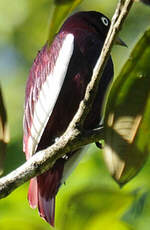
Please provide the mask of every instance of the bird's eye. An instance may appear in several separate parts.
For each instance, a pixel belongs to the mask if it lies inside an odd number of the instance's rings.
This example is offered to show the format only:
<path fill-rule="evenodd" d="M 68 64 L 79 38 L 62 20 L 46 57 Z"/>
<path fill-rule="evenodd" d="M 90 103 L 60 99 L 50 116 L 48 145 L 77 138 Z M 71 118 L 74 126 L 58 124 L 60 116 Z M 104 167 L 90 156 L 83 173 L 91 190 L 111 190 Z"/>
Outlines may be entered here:
<path fill-rule="evenodd" d="M 109 22 L 107 18 L 105 17 L 101 17 L 101 19 L 104 25 L 107 26 L 108 26 Z"/>

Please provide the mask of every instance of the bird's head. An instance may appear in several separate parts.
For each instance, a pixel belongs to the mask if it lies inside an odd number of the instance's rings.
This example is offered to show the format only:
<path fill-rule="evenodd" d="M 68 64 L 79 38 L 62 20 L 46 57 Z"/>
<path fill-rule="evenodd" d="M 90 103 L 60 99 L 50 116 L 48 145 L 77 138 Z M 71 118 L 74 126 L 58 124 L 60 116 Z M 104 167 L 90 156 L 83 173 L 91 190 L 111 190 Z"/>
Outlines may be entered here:
<path fill-rule="evenodd" d="M 108 17 L 103 14 L 99 12 L 93 11 L 86 11 L 82 12 L 83 11 L 76 13 L 71 16 L 67 19 L 62 27 L 63 30 L 69 30 L 67 31 L 71 32 L 71 30 L 76 28 L 94 32 L 100 37 L 100 39 L 104 41 L 107 35 L 108 31 L 110 27 L 111 22 Z M 117 37 L 115 43 L 115 44 L 123 46 L 127 46 L 126 45 L 119 37 Z"/>

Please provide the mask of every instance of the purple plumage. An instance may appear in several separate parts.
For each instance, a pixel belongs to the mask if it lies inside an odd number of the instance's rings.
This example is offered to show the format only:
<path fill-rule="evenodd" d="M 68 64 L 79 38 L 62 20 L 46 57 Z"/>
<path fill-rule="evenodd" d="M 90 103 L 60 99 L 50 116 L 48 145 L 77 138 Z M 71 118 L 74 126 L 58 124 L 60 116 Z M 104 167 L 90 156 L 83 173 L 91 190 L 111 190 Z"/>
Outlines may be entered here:
<path fill-rule="evenodd" d="M 86 87 L 91 78 L 93 69 L 95 65 L 101 50 L 109 28 L 110 22 L 108 18 L 97 12 L 92 11 L 88 12 L 80 12 L 75 14 L 66 20 L 50 47 L 46 44 L 38 54 L 31 69 L 27 83 L 26 90 L 24 121 L 24 151 L 28 160 L 36 152 L 49 146 L 55 142 L 56 138 L 60 137 L 64 132 L 78 109 L 80 102 L 83 98 L 85 93 Z M 64 172 L 67 171 L 68 163 L 70 161 L 74 162 L 79 155 L 79 151 L 68 153 L 66 158 L 62 158 L 57 160 L 52 169 L 50 169 L 45 173 L 31 180 L 28 195 L 29 202 L 32 208 L 38 207 L 41 216 L 54 227 L 55 200 L 55 196 L 60 186 L 63 182 Z M 85 120 L 84 129 L 91 129 L 97 126 L 101 119 L 101 111 L 104 97 L 108 86 L 113 76 L 113 64 L 110 56 L 99 84 L 99 88 L 91 111 Z"/>

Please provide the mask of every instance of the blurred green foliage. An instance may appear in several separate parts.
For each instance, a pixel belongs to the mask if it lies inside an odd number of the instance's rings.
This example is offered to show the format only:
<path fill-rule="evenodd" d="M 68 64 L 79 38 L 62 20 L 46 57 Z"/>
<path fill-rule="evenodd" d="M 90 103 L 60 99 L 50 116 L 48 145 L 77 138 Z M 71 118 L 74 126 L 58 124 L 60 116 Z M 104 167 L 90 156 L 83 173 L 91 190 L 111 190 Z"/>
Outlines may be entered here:
<path fill-rule="evenodd" d="M 48 38 L 50 44 L 54 36 L 57 32 L 60 26 L 64 20 L 69 14 L 70 13 L 77 7 L 82 0 L 54 0 L 54 8 L 52 13 L 52 17 L 50 21 L 49 31 Z"/>
<path fill-rule="evenodd" d="M 150 225 L 150 197 L 149 193 L 150 185 L 149 179 L 150 169 L 148 161 L 141 173 L 122 189 L 119 188 L 110 176 L 104 164 L 101 152 L 92 144 L 88 151 L 80 164 L 63 186 L 57 196 L 56 215 L 56 229 L 60 230 L 69 229 L 77 230 L 82 229 L 88 230 L 103 229 L 125 230 L 129 229 L 144 230 L 148 230 Z M 37 52 L 44 44 L 48 38 L 50 21 L 52 16 L 53 9 L 52 0 L 44 0 L 40 1 L 34 0 L 6 0 L 0 2 L 0 80 L 3 90 L 5 102 L 7 108 L 11 140 L 7 149 L 7 155 L 5 163 L 5 174 L 19 166 L 25 159 L 22 149 L 22 123 L 25 83 L 28 75 L 29 69 Z M 6 198 L 0 201 L 0 230 L 22 230 L 26 229 L 39 230 L 47 230 L 51 227 L 41 219 L 36 210 L 30 209 L 27 199 L 27 193 L 28 183 L 19 188 Z M 117 75 L 135 43 L 150 24 L 150 8 L 141 3 L 136 3 L 124 25 L 121 36 L 128 45 L 128 49 L 118 47 L 114 47 L 112 54 L 115 65 L 115 76 Z M 103 0 L 85 0 L 75 10 L 96 10 L 102 12 L 111 18 L 111 17 L 116 6 L 117 0 L 111 0 L 107 1 Z"/>

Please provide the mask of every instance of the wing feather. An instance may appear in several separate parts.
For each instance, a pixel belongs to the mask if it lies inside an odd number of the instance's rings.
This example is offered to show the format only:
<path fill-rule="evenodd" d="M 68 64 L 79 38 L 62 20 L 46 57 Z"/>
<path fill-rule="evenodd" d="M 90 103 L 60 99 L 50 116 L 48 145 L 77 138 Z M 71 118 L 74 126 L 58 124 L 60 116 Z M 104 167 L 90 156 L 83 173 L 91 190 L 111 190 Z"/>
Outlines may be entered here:
<path fill-rule="evenodd" d="M 26 154 L 27 159 L 34 154 L 36 150 L 41 137 L 48 121 L 51 115 L 64 81 L 67 72 L 68 66 L 72 56 L 74 48 L 74 38 L 73 34 L 66 34 L 63 40 L 61 36 L 59 46 L 56 46 L 56 41 L 58 44 L 58 38 L 54 40 L 54 42 L 49 51 L 47 47 L 44 47 L 38 55 L 31 69 L 28 82 L 27 81 L 26 96 L 25 106 L 24 123 L 24 150 Z"/>

